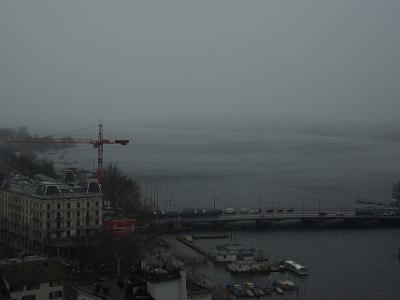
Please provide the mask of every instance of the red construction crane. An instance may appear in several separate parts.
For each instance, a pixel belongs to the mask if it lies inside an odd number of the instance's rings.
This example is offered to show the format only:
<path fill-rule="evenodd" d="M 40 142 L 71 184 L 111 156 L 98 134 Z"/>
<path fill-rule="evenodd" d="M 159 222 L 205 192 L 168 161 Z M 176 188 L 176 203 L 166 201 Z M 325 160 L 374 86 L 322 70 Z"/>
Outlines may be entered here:
<path fill-rule="evenodd" d="M 96 175 L 100 185 L 102 186 L 104 182 L 103 152 L 103 148 L 104 144 L 114 144 L 127 145 L 129 142 L 129 140 L 121 139 L 115 140 L 105 139 L 103 136 L 103 126 L 101 121 L 98 126 L 98 135 L 97 139 L 73 139 L 69 140 L 63 139 L 48 139 L 38 138 L 20 139 L 16 139 L 11 141 L 7 141 L 7 143 L 16 143 L 20 144 L 31 143 L 40 143 L 47 144 L 51 143 L 60 144 L 92 144 L 98 151 L 98 165 Z"/>

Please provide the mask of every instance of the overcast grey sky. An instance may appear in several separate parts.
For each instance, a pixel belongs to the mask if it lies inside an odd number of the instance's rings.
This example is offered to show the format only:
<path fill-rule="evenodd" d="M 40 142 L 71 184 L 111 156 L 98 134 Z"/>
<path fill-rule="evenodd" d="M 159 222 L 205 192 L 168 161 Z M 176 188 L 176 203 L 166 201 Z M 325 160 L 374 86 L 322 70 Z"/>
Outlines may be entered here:
<path fill-rule="evenodd" d="M 206 120 L 208 116 L 260 117 L 264 116 L 314 118 L 377 120 L 397 120 L 400 108 L 400 1 L 396 0 L 213 0 L 106 1 L 102 0 L 60 1 L 32 1 L 0 0 L 0 126 L 13 126 L 18 124 L 60 126 L 94 124 L 99 118 L 109 121 L 172 119 L 194 117 Z"/>

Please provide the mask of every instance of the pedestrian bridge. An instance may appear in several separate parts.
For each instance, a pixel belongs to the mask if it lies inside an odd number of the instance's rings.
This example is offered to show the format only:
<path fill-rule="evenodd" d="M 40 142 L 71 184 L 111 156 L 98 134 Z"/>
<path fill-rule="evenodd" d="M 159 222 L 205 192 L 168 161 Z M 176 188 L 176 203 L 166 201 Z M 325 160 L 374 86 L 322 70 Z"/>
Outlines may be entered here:
<path fill-rule="evenodd" d="M 394 212 L 390 213 L 368 211 L 362 210 L 347 209 L 343 210 L 335 209 L 326 209 L 322 211 L 317 209 L 309 209 L 305 210 L 298 210 L 277 212 L 277 211 L 267 213 L 266 211 L 251 213 L 245 213 L 225 214 L 209 216 L 199 216 L 187 217 L 177 216 L 156 218 L 155 223 L 160 225 L 167 224 L 175 226 L 176 225 L 184 227 L 184 226 L 208 224 L 219 225 L 227 224 L 237 222 L 255 222 L 258 224 L 268 224 L 282 222 L 290 220 L 313 223 L 321 223 L 336 220 L 341 220 L 344 222 L 351 223 L 375 221 L 385 224 L 389 223 L 393 224 L 400 223 L 400 215 Z"/>

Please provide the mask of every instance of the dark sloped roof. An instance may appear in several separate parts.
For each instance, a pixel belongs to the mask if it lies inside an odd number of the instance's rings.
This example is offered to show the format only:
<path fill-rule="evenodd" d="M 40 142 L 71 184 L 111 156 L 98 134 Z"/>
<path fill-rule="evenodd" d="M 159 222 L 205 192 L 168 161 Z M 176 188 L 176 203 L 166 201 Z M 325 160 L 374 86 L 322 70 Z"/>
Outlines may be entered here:
<path fill-rule="evenodd" d="M 211 290 L 196 283 L 192 281 L 188 280 L 187 279 L 186 285 L 187 291 L 189 296 L 193 295 L 206 294 L 210 294 L 211 292 Z"/>
<path fill-rule="evenodd" d="M 66 197 L 66 194 L 74 194 L 74 196 L 99 196 L 102 192 L 96 179 L 88 179 L 84 186 L 67 184 L 60 181 L 56 181 L 51 178 L 46 178 L 46 176 L 39 174 L 35 178 L 31 178 L 18 175 L 8 179 L 1 185 L 1 188 L 16 193 L 28 195 L 43 198 L 53 199 Z"/>
<path fill-rule="evenodd" d="M 16 263 L 12 264 L 0 265 L 0 273 L 6 280 L 10 285 L 25 285 L 38 283 L 50 281 L 62 280 L 67 278 L 67 271 L 64 265 L 54 261 L 42 260 L 44 261 L 35 261 Z"/>
<path fill-rule="evenodd" d="M 174 280 L 182 278 L 181 277 L 179 273 L 180 272 L 170 272 L 166 273 L 145 273 L 138 275 L 136 273 L 135 277 L 137 277 L 139 279 L 147 281 L 153 283 L 157 283 Z"/>

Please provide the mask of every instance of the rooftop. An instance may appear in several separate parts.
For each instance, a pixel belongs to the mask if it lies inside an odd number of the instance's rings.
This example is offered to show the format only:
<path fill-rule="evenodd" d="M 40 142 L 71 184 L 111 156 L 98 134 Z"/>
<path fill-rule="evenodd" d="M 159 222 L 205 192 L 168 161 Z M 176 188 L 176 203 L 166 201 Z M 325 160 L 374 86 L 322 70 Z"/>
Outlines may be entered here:
<path fill-rule="evenodd" d="M 188 280 L 187 279 L 186 286 L 187 292 L 189 296 L 204 294 L 208 294 L 211 293 L 211 290 L 196 283 L 192 281 Z"/>
<path fill-rule="evenodd" d="M 18 175 L 5 181 L 1 187 L 1 189 L 8 190 L 13 192 L 41 198 L 54 198 L 65 197 L 66 194 L 83 195 L 88 196 L 88 194 L 93 195 L 98 195 L 102 193 L 99 185 L 96 179 L 88 179 L 83 185 L 79 185 L 71 183 L 66 183 L 39 174 L 32 178 Z"/>
<path fill-rule="evenodd" d="M 67 278 L 67 273 L 65 267 L 61 264 L 57 262 L 53 261 L 45 260 L 38 260 L 36 261 L 20 262 L 16 263 L 0 265 L 0 272 L 5 279 L 9 285 L 26 285 L 39 283 L 43 282 L 54 281 L 62 280 Z"/>

